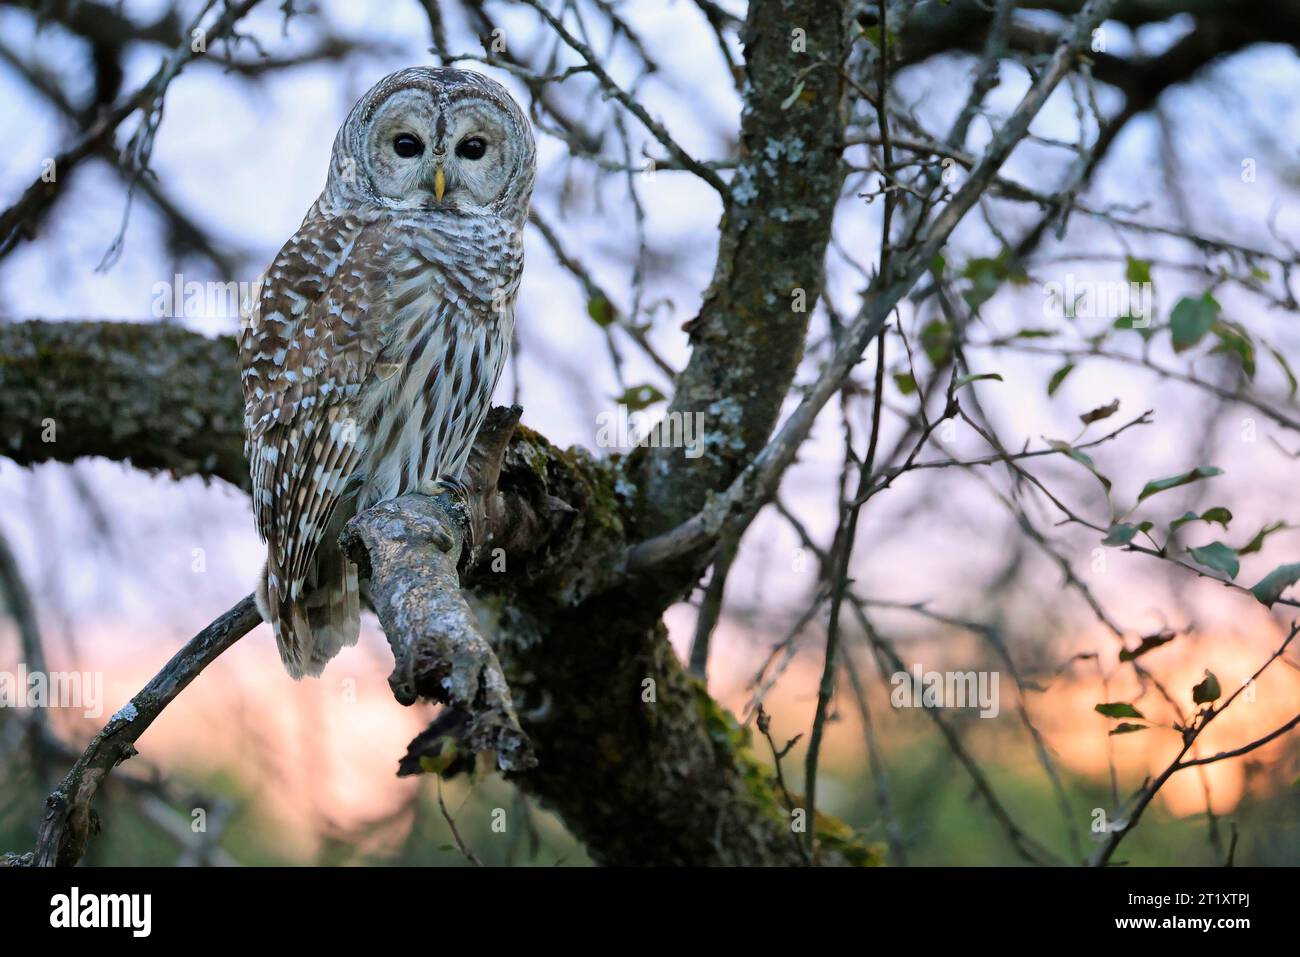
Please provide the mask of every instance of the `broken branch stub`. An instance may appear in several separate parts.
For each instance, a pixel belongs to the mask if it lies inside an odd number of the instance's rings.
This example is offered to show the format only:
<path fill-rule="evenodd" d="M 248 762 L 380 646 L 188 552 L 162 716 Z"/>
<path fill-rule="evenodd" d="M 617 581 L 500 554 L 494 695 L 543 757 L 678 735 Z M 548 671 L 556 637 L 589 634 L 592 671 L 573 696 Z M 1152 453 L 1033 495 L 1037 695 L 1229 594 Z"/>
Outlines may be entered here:
<path fill-rule="evenodd" d="M 501 460 L 499 450 L 489 449 L 487 455 L 477 454 L 467 483 L 471 495 L 467 506 L 446 495 L 411 494 L 376 505 L 347 522 L 339 541 L 369 583 L 369 594 L 396 660 L 389 682 L 396 699 L 407 706 L 422 698 L 442 703 L 466 715 L 467 724 L 459 738 L 470 750 L 495 752 L 501 770 L 520 771 L 536 765 L 529 738 L 520 728 L 503 670 L 474 613 L 462 594 L 458 569 L 463 549 L 477 537 L 480 545 L 489 525 L 487 514 L 496 495 L 496 476 Z M 518 409 L 512 409 L 504 416 L 497 416 L 487 438 L 503 447 L 518 420 Z"/>

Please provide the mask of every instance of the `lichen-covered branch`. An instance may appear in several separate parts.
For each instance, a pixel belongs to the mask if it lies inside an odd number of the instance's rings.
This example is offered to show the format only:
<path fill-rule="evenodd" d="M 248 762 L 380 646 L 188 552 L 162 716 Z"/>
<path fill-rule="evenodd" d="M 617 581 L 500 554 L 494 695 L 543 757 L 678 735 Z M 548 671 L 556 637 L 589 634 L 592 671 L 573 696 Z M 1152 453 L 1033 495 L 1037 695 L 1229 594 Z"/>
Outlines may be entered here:
<path fill-rule="evenodd" d="M 492 519 L 499 520 L 504 512 L 497 495 L 497 480 L 505 449 L 522 411 L 518 407 L 498 412 L 479 437 L 468 483 L 470 493 L 465 502 L 445 492 L 436 498 L 418 493 L 379 503 L 349 521 L 340 540 L 369 586 L 368 595 L 389 640 L 396 661 L 389 682 L 397 701 L 409 705 L 421 698 L 442 702 L 462 717 L 458 739 L 475 752 L 494 751 L 498 767 L 506 771 L 522 771 L 536 764 L 527 735 L 520 728 L 501 666 L 461 590 L 458 566 L 463 552 L 484 548 L 491 539 Z"/>
<path fill-rule="evenodd" d="M 678 447 L 642 449 L 635 470 L 642 497 L 638 525 L 648 533 L 662 532 L 683 522 L 703 506 L 710 491 L 725 488 L 768 440 L 803 354 L 809 313 L 821 293 L 825 253 L 843 180 L 844 84 L 841 71 L 848 45 L 847 5 L 839 0 L 801 0 L 791 3 L 760 0 L 751 4 L 740 36 L 745 46 L 745 103 L 740 132 L 740 160 L 724 212 L 714 275 L 698 314 L 688 325 L 693 349 L 690 362 L 677 379 L 668 416 L 696 416 L 706 430 L 704 455 L 686 460 Z"/>
<path fill-rule="evenodd" d="M 409 705 L 422 698 L 441 702 L 470 717 L 462 738 L 474 751 L 494 751 L 501 770 L 522 770 L 534 763 L 528 739 L 519 726 L 501 666 L 461 592 L 456 567 L 462 551 L 463 529 L 453 527 L 458 505 L 443 506 L 429 496 L 416 494 L 380 503 L 352 520 L 344 533 L 345 548 L 370 582 L 369 595 L 393 650 L 395 664 L 389 682 L 397 701 Z"/>
<path fill-rule="evenodd" d="M 193 475 L 220 478 L 246 490 L 249 474 L 242 449 L 242 405 L 238 384 L 234 338 L 209 339 L 172 325 L 157 323 L 27 321 L 0 324 L 0 453 L 24 466 L 49 461 L 71 462 L 85 456 L 101 456 L 146 470 L 164 470 L 177 478 Z"/>

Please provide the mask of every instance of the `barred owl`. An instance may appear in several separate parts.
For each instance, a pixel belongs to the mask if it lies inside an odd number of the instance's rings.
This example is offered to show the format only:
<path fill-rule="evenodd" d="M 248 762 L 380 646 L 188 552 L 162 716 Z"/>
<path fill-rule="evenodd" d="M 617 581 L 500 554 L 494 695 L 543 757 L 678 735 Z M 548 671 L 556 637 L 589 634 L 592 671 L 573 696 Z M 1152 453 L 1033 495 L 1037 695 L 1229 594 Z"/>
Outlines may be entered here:
<path fill-rule="evenodd" d="M 358 573 L 336 544 L 345 520 L 379 501 L 460 478 L 508 352 L 522 267 L 522 234 L 535 174 L 535 147 L 527 118 L 501 85 L 475 72 L 413 67 L 384 78 L 358 101 L 336 135 L 325 189 L 264 275 L 239 341 L 245 416 L 245 451 L 250 464 L 255 521 L 267 548 L 267 563 L 257 591 L 258 608 L 272 627 L 283 664 L 294 678 L 320 674 L 326 662 L 359 637 Z"/>

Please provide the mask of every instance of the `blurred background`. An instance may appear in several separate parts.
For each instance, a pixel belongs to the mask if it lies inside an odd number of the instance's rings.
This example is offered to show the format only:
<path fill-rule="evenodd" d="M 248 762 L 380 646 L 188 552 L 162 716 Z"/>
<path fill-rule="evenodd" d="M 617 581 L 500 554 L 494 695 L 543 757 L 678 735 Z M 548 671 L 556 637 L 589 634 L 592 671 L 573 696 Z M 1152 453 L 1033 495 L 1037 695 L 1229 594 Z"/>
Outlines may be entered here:
<path fill-rule="evenodd" d="M 1139 514 L 1165 524 L 1189 510 L 1230 509 L 1231 529 L 1184 528 L 1188 546 L 1221 539 L 1242 552 L 1238 581 L 1248 586 L 1300 554 L 1296 487 L 1300 413 L 1289 363 L 1300 359 L 1289 271 L 1300 234 L 1300 64 L 1290 45 L 1255 43 L 1216 60 L 1126 125 L 1086 192 L 1092 206 L 1168 230 L 1149 232 L 1079 215 L 1040 244 L 1029 273 L 981 302 L 970 362 L 1002 378 L 968 385 L 1008 448 L 1077 438 L 1082 414 L 1118 399 L 1119 411 L 1086 434 L 1093 439 L 1151 409 L 1150 421 L 1088 451 L 1123 511 L 1149 480 L 1208 465 L 1224 474 L 1152 497 Z M 1121 640 L 1097 616 L 1094 600 L 1131 644 L 1147 634 L 1177 636 L 1142 660 L 1186 711 L 1206 669 L 1232 691 L 1268 660 L 1294 616 L 1150 556 L 1108 548 L 1041 499 L 1021 498 L 1005 468 L 979 467 L 911 471 L 864 512 L 850 578 L 908 668 L 1000 672 L 999 716 L 950 709 L 944 717 L 1014 820 L 1066 859 L 1095 846 L 1094 810 L 1107 814 L 1178 751 L 1168 706 L 1116 659 Z M 236 332 L 239 303 L 186 285 L 253 281 L 293 232 L 323 185 L 332 139 L 348 108 L 380 77 L 404 66 L 440 62 L 430 47 L 481 57 L 495 30 L 533 73 L 558 72 L 569 61 L 532 10 L 510 3 L 322 3 L 258 6 L 241 22 L 239 43 L 196 58 L 170 87 L 146 176 L 131 191 L 119 165 L 97 157 L 80 166 L 36 234 L 0 259 L 0 316 L 174 323 L 214 336 Z M 385 683 L 392 657 L 372 616 L 360 640 L 313 682 L 288 680 L 264 625 L 212 665 L 158 720 L 98 808 L 107 825 L 86 863 L 468 864 L 446 818 L 485 863 L 582 866 L 588 857 L 558 819 L 494 774 L 445 782 L 395 777 L 397 761 L 434 709 L 398 706 Z M 662 148 L 583 77 L 539 85 L 508 69 L 461 61 L 496 77 L 532 107 L 541 152 L 514 357 L 496 399 L 522 403 L 525 423 L 560 445 L 596 447 L 599 417 L 623 403 L 655 415 L 690 350 L 681 324 L 694 315 L 712 272 L 721 205 L 712 189 L 684 172 L 643 168 Z M 32 599 L 49 669 L 103 675 L 103 714 L 56 708 L 47 717 L 66 754 L 29 748 L 21 711 L 0 707 L 0 850 L 29 850 L 44 797 L 94 732 L 192 635 L 250 591 L 263 560 L 246 495 L 220 482 L 154 476 L 100 459 L 23 469 L 0 457 L 0 528 Z M 1022 863 L 958 758 L 926 712 L 891 707 L 889 685 L 856 622 L 846 617 L 849 671 L 836 699 L 824 752 L 819 804 L 873 841 L 895 842 L 909 864 Z M 146 82 L 203 7 L 135 1 L 0 5 L 0 194 L 11 204 L 99 107 Z M 816 704 L 825 626 L 804 621 L 818 577 L 817 561 L 789 519 L 772 507 L 749 530 L 730 578 L 710 664 L 709 690 L 750 728 L 758 674 L 776 743 L 807 733 Z M 675 3 L 571 4 L 607 70 L 698 158 L 733 158 L 740 105 L 730 65 L 742 57 L 733 21 L 744 5 Z M 1285 735 L 1242 758 L 1176 774 L 1118 857 L 1138 865 L 1237 864 L 1300 864 L 1300 749 Z M 1166 339 L 1113 330 L 1115 315 L 1065 318 L 1046 284 L 1120 280 L 1135 258 L 1150 265 L 1158 321 L 1182 298 L 1212 290 L 1225 318 L 1251 330 L 1250 369 L 1238 348 L 1175 353 Z M 861 172 L 845 188 L 801 382 L 815 377 L 832 314 L 851 315 L 879 244 L 879 204 L 865 201 L 874 174 Z M 864 408 L 829 409 L 781 488 L 781 505 L 823 549 L 834 531 L 846 421 L 862 423 Z M 1300 653 L 1291 649 L 1202 737 L 1201 754 L 1238 747 L 1300 711 Z M 1003 173 L 1047 192 L 1070 170 L 1069 144 L 1096 127 L 1066 84 L 1053 97 Z M 942 130 L 964 103 L 973 57 L 948 51 L 900 72 L 894 94 L 923 128 Z M 1033 208 L 995 199 L 960 227 L 944 257 L 951 270 L 991 256 L 1038 217 Z M 1077 463 L 1056 455 L 1026 466 L 1073 508 L 1108 526 L 1111 506 L 1096 479 Z M 1155 58 L 1197 26 L 1186 16 L 1133 29 L 1107 24 L 1109 54 Z M 959 422 L 920 461 L 989 456 L 981 436 Z M 1095 703 L 1133 701 L 1159 727 L 1114 737 Z M 901 434 L 916 392 L 892 366 L 884 447 Z M 985 104 L 988 117 L 1008 112 L 1031 80 L 1010 64 Z M 673 645 L 687 654 L 699 594 L 667 614 Z M 1276 254 L 1270 266 L 1185 240 L 1197 233 Z M 20 668 L 19 630 L 0 618 L 0 672 Z M 900 320 L 918 342 L 930 316 L 909 306 Z M 602 325 L 592 290 L 607 296 L 623 319 Z M 1094 92 L 1101 114 L 1115 110 L 1118 94 L 1101 83 Z M 1059 16 L 1028 10 L 1028 23 L 1060 27 Z M 772 753 L 756 734 L 754 754 L 770 765 Z M 783 760 L 798 768 L 802 738 Z"/>

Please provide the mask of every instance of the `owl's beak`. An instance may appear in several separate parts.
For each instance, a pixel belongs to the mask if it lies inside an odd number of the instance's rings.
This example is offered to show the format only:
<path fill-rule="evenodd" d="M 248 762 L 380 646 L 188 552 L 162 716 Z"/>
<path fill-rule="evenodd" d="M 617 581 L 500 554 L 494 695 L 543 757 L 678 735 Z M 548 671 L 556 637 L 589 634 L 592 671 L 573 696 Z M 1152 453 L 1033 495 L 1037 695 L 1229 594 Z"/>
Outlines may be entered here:
<path fill-rule="evenodd" d="M 444 170 L 442 163 L 438 163 L 436 167 L 434 179 L 434 191 L 437 202 L 441 203 L 445 192 L 446 184 L 446 180 Z"/>

